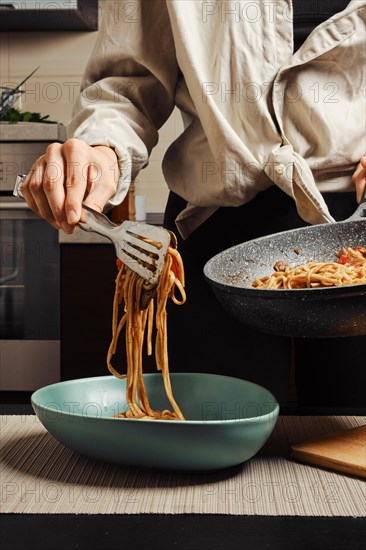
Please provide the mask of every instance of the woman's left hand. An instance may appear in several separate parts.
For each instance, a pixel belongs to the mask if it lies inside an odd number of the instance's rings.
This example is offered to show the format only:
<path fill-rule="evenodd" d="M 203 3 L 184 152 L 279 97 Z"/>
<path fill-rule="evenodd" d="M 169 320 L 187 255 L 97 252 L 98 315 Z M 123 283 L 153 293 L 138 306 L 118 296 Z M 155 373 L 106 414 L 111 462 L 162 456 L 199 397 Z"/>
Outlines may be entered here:
<path fill-rule="evenodd" d="M 366 156 L 363 156 L 360 161 L 358 166 L 352 177 L 352 181 L 356 187 L 357 201 L 360 204 L 366 185 Z"/>

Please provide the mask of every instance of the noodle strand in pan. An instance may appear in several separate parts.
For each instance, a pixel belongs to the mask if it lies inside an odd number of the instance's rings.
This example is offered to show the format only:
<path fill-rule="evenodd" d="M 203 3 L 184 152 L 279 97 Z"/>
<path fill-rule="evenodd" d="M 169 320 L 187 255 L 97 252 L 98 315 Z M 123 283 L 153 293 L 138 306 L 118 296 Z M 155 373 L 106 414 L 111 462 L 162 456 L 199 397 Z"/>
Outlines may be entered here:
<path fill-rule="evenodd" d="M 252 284 L 253 287 L 261 289 L 294 289 L 324 287 L 341 286 L 366 283 L 366 248 L 359 246 L 354 248 L 342 249 L 338 254 L 339 260 L 335 262 L 319 262 L 311 261 L 303 265 L 292 267 L 280 261 L 274 266 L 275 272 L 269 276 L 255 279 Z"/>

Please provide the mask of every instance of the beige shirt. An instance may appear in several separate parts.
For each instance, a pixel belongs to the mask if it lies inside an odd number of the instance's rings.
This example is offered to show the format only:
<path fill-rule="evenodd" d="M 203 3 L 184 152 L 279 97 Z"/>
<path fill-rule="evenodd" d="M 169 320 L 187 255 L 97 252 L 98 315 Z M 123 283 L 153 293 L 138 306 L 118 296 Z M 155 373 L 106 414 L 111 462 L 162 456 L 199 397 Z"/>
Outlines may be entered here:
<path fill-rule="evenodd" d="M 274 184 L 294 198 L 300 216 L 311 223 L 333 221 L 322 196 L 323 191 L 352 191 L 351 176 L 366 148 L 365 64 L 366 52 L 366 4 L 364 0 L 351 0 L 346 9 L 320 25 L 313 31 L 298 51 L 293 52 L 292 1 L 288 0 L 222 0 L 211 1 L 189 0 L 141 0 L 113 2 L 105 2 L 98 40 L 84 75 L 81 94 L 76 103 L 68 133 L 92 145 L 107 144 L 115 148 L 119 158 L 120 176 L 118 190 L 108 206 L 122 202 L 131 182 L 148 162 L 150 152 L 158 141 L 158 131 L 176 106 L 182 111 L 184 131 L 169 148 L 163 161 L 163 172 L 169 188 L 188 201 L 188 207 L 176 218 L 179 230 L 185 238 L 220 206 L 237 206 L 249 201 L 259 192 Z"/>

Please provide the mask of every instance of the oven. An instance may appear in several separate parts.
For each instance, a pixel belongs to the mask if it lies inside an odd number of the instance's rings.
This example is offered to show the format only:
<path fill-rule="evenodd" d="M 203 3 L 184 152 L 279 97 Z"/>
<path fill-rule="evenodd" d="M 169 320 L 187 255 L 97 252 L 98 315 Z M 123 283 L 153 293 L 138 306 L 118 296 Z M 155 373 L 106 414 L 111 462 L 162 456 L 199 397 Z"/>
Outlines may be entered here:
<path fill-rule="evenodd" d="M 0 391 L 31 391 L 60 380 L 60 250 L 57 231 L 33 212 L 24 201 L 12 196 L 15 177 L 1 182 L 0 206 L 0 233 L 1 237 L 0 262 Z"/>

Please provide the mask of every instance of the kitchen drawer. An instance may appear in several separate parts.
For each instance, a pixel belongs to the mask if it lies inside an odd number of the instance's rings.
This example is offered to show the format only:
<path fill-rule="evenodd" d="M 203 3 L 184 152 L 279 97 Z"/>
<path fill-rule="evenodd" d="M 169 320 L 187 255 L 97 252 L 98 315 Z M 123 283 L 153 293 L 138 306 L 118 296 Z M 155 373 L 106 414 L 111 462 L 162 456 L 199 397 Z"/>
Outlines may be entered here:
<path fill-rule="evenodd" d="M 60 340 L 21 340 L 0 340 L 0 391 L 34 391 L 44 386 L 60 381 Z"/>

